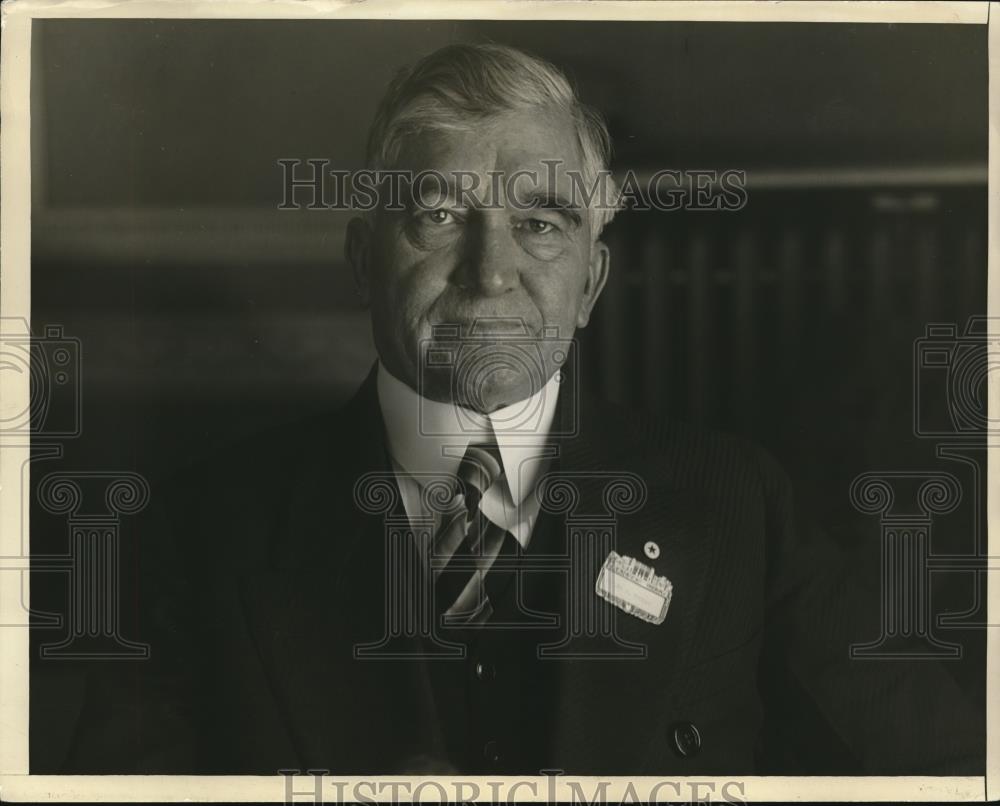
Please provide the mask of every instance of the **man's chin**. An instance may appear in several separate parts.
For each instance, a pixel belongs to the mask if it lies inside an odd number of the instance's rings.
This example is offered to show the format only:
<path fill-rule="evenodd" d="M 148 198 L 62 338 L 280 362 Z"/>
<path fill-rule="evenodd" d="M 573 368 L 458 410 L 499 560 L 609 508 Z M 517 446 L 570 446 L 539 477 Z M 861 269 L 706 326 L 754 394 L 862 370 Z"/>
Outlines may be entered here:
<path fill-rule="evenodd" d="M 451 374 L 428 374 L 424 376 L 424 383 L 419 391 L 427 398 L 450 403 L 481 413 L 487 414 L 531 397 L 544 385 L 539 378 L 528 377 L 525 373 L 502 369 L 480 376 L 473 374 L 457 378 Z"/>
<path fill-rule="evenodd" d="M 481 413 L 487 413 L 529 398 L 543 387 L 547 380 L 549 365 L 535 340 L 522 337 L 506 339 L 492 335 L 484 338 L 429 341 L 423 349 L 420 375 L 423 381 L 421 390 L 425 397 L 456 404 Z"/>

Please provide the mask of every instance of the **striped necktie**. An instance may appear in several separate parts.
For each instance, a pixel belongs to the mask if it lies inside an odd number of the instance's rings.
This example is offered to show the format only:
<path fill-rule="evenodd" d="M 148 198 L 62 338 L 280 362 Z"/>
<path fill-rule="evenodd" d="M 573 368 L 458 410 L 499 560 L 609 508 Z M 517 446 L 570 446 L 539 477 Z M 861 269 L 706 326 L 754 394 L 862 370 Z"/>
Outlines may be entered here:
<path fill-rule="evenodd" d="M 501 582 L 510 576 L 510 569 L 489 571 L 497 557 L 515 555 L 519 549 L 517 541 L 508 531 L 489 520 L 479 509 L 483 496 L 495 483 L 504 483 L 505 475 L 496 443 L 469 444 L 458 469 L 459 491 L 465 505 L 446 518 L 435 538 L 434 553 L 439 558 L 449 557 L 444 568 L 435 571 L 434 591 L 437 614 L 444 616 L 446 624 L 482 624 L 494 612 L 489 600 L 491 591 L 495 596 L 501 589 Z"/>

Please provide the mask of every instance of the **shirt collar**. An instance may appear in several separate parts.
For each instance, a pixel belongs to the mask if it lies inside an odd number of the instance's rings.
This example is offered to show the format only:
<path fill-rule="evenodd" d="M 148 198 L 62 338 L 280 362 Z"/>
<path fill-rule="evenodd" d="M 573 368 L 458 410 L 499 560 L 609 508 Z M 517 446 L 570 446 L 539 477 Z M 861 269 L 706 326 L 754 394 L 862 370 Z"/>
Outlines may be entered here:
<path fill-rule="evenodd" d="M 554 373 L 545 386 L 529 398 L 485 415 L 457 405 L 424 398 L 406 384 L 395 377 L 379 361 L 377 379 L 378 396 L 390 453 L 406 473 L 419 479 L 419 473 L 454 475 L 467 448 L 472 441 L 490 441 L 495 437 L 500 453 L 511 498 L 518 505 L 532 489 L 546 455 L 544 450 L 553 422 L 559 390 L 559 373 Z"/>

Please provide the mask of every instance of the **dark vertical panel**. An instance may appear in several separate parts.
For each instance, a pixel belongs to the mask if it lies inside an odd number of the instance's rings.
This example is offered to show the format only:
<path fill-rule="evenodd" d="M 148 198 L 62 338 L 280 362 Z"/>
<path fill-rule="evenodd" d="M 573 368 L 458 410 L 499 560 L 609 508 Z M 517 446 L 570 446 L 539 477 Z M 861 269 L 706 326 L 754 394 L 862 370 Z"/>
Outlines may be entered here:
<path fill-rule="evenodd" d="M 707 420 L 708 392 L 712 340 L 709 314 L 710 253 L 710 244 L 705 230 L 699 229 L 693 233 L 689 247 L 688 270 L 689 283 L 688 290 L 689 317 L 688 322 L 688 351 L 691 356 L 688 375 L 688 400 L 689 418 L 694 422 L 703 422 Z"/>
<path fill-rule="evenodd" d="M 755 318 L 758 277 L 758 244 L 753 232 L 743 230 L 737 237 L 734 252 L 733 291 L 733 314 L 734 326 L 732 347 L 733 371 L 735 377 L 733 401 L 735 405 L 735 420 L 744 427 L 756 421 L 757 393 L 760 380 L 757 365 L 757 350 L 758 324 Z"/>
<path fill-rule="evenodd" d="M 782 228 L 779 235 L 777 251 L 777 275 L 779 286 L 780 310 L 780 322 L 779 335 L 782 345 L 780 364 L 780 373 L 782 377 L 789 377 L 799 362 L 802 339 L 802 318 L 804 311 L 804 299 L 802 287 L 802 276 L 809 270 L 803 264 L 803 256 L 801 232 L 788 228 Z"/>
<path fill-rule="evenodd" d="M 672 371 L 671 352 L 668 340 L 668 320 L 670 285 L 669 273 L 671 268 L 668 260 L 666 246 L 662 236 L 655 228 L 646 238 L 643 244 L 641 261 L 643 285 L 643 306 L 642 321 L 644 361 L 641 365 L 644 373 L 644 404 L 651 411 L 660 410 L 664 401 L 664 390 Z"/>

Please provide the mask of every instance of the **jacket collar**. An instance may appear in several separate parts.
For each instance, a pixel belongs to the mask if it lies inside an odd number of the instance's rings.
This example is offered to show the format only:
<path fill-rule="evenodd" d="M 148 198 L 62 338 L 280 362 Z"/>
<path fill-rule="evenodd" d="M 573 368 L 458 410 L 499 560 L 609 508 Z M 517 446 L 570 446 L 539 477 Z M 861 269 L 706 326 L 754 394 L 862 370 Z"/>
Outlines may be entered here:
<path fill-rule="evenodd" d="M 556 410 L 560 387 L 559 379 L 556 374 L 537 392 L 529 398 L 485 415 L 454 404 L 427 399 L 395 377 L 379 362 L 376 369 L 378 406 L 384 423 L 388 449 L 392 456 L 406 472 L 454 476 L 469 444 L 473 442 L 497 442 L 511 498 L 518 505 L 534 487 Z"/>

